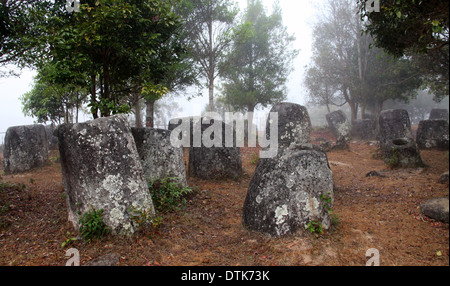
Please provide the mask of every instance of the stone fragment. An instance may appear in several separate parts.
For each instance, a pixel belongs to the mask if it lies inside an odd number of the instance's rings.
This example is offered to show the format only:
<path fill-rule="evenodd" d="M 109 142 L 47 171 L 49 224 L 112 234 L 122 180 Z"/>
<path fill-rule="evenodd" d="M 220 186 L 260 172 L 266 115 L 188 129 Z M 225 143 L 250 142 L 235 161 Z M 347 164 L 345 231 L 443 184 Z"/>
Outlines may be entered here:
<path fill-rule="evenodd" d="M 48 141 L 44 125 L 36 124 L 37 125 L 17 126 L 8 128 L 5 137 L 5 141 L 3 153 L 4 162 L 4 170 L 7 174 L 25 172 L 42 166 L 48 161 L 48 152 L 49 148 Z"/>
<path fill-rule="evenodd" d="M 130 127 L 125 116 L 119 115 L 76 124 L 65 124 L 60 126 L 57 131 L 61 161 L 64 187 L 66 194 L 69 215 L 69 219 L 78 230 L 80 216 L 93 208 L 97 210 L 103 209 L 103 220 L 113 234 L 130 235 L 138 229 L 131 217 L 129 212 L 144 211 L 151 215 L 155 213 L 151 197 L 144 176 L 142 167 Z"/>
<path fill-rule="evenodd" d="M 434 219 L 444 222 L 449 223 L 449 197 L 444 197 L 442 198 L 438 198 L 432 199 L 424 203 L 420 206 L 422 213 L 431 218 Z"/>
<path fill-rule="evenodd" d="M 288 148 L 281 149 L 276 157 L 260 159 L 250 184 L 244 205 L 243 214 L 243 224 L 247 229 L 269 234 L 273 236 L 281 236 L 293 234 L 300 230 L 304 230 L 311 221 L 320 222 L 325 230 L 331 226 L 331 220 L 328 210 L 332 207 L 334 198 L 333 187 L 333 176 L 328 161 L 327 156 L 320 147 L 310 144 L 293 144 Z"/>
<path fill-rule="evenodd" d="M 447 120 L 425 120 L 419 122 L 419 126 L 417 131 L 416 140 L 419 149 L 428 149 L 445 150 L 449 150 L 449 124 Z"/>
<path fill-rule="evenodd" d="M 115 253 L 111 253 L 96 258 L 83 265 L 86 266 L 115 266 L 119 264 L 121 258 L 120 255 L 119 255 Z"/>
<path fill-rule="evenodd" d="M 183 149 L 180 147 L 173 147 L 170 138 L 171 133 L 167 130 L 146 128 L 132 128 L 132 132 L 143 169 L 145 178 L 150 180 L 168 178 L 168 177 L 177 178 L 179 183 L 184 187 L 187 186 L 185 165 L 183 155 Z"/>
<path fill-rule="evenodd" d="M 446 172 L 442 174 L 439 179 L 438 182 L 442 184 L 449 184 L 449 172 Z"/>
<path fill-rule="evenodd" d="M 385 178 L 386 176 L 379 173 L 380 172 L 375 171 L 371 171 L 365 175 L 367 176 L 365 177 L 380 177 Z"/>

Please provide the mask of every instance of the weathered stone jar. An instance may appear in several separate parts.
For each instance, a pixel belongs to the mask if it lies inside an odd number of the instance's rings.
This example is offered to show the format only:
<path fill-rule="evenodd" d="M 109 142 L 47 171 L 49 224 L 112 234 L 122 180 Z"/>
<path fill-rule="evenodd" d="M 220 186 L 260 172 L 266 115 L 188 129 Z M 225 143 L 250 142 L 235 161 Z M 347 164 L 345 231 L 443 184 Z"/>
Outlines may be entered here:
<path fill-rule="evenodd" d="M 44 125 L 36 124 L 37 125 L 16 126 L 8 128 L 5 138 L 5 145 L 3 153 L 4 155 L 4 169 L 5 173 L 19 173 L 28 171 L 42 166 L 47 162 L 48 158 L 49 145 Z"/>
<path fill-rule="evenodd" d="M 112 233 L 124 235 L 129 235 L 135 232 L 137 228 L 132 219 L 131 212 L 146 212 L 150 215 L 155 213 L 153 203 L 145 180 L 143 171 L 131 130 L 126 117 L 118 115 L 77 124 L 69 124 L 61 125 L 57 130 L 63 177 L 63 183 L 67 198 L 69 217 L 75 228 L 78 229 L 80 215 L 93 209 L 103 210 L 103 220 L 111 229 Z"/>
<path fill-rule="evenodd" d="M 447 120 L 448 122 L 449 116 L 449 111 L 446 109 L 432 109 L 430 113 L 429 121 L 430 120 Z"/>
<path fill-rule="evenodd" d="M 189 166 L 188 170 L 189 176 L 207 180 L 212 179 L 235 179 L 241 176 L 243 172 L 242 167 L 242 161 L 240 148 L 235 146 L 235 141 L 231 139 L 231 146 L 227 146 L 226 137 L 226 133 L 233 135 L 233 127 L 221 121 L 208 118 L 203 118 L 194 124 L 194 130 L 199 130 L 199 134 L 202 138 L 193 139 L 194 143 L 190 148 L 189 157 Z M 216 142 L 210 146 L 205 145 L 205 137 L 211 143 Z M 214 124 L 218 128 L 217 132 L 210 132 L 210 128 L 214 128 Z"/>
<path fill-rule="evenodd" d="M 171 134 L 168 130 L 145 128 L 132 128 L 132 132 L 144 172 L 145 179 L 161 179 L 170 177 L 177 178 L 177 180 L 183 187 L 187 186 L 185 165 L 183 155 L 183 151 L 182 147 L 176 147 L 172 146 L 170 138 Z"/>
<path fill-rule="evenodd" d="M 347 118 L 345 114 L 341 109 L 337 111 L 333 112 L 326 115 L 326 119 L 329 126 L 337 138 L 337 141 L 333 149 L 348 149 L 351 138 L 351 125 Z"/>
<path fill-rule="evenodd" d="M 418 150 L 417 145 L 413 139 L 409 138 L 397 138 L 386 143 L 384 152 L 385 156 L 385 162 L 392 167 L 400 167 L 411 168 L 424 167 L 425 165 L 420 154 Z"/>
<path fill-rule="evenodd" d="M 445 150 L 449 150 L 449 124 L 447 120 L 441 120 L 425 120 L 420 122 L 417 132 L 416 141 L 419 149 L 430 149 Z"/>
<path fill-rule="evenodd" d="M 400 110 L 385 110 L 380 113 L 378 123 L 378 133 L 377 137 L 380 143 L 380 147 L 384 154 L 385 162 L 391 165 L 391 166 L 412 168 L 425 166 L 416 143 L 413 138 L 411 129 L 411 125 L 408 112 L 405 110 L 398 109 Z"/>
<path fill-rule="evenodd" d="M 292 234 L 305 229 L 311 221 L 317 221 L 327 230 L 331 225 L 331 218 L 328 210 L 332 207 L 334 198 L 333 183 L 333 175 L 328 162 L 327 156 L 320 147 L 310 144 L 293 144 L 288 148 L 280 150 L 275 158 L 260 159 L 249 187 L 243 210 L 243 224 L 247 229 L 272 235 L 277 237 Z"/>
<path fill-rule="evenodd" d="M 376 137 L 376 121 L 373 119 L 366 119 L 362 120 L 357 120 L 353 122 L 352 123 L 352 136 L 353 138 L 357 138 L 363 140 L 374 140 Z"/>
<path fill-rule="evenodd" d="M 295 144 L 310 143 L 310 135 L 312 128 L 311 121 L 306 107 L 297 104 L 284 102 L 286 103 L 280 103 L 272 107 L 270 113 L 278 113 L 278 133 L 273 136 L 278 136 L 278 146 L 281 148 L 289 147 L 293 143 Z M 266 137 L 269 138 L 273 135 L 270 134 L 272 119 L 269 114 L 268 121 L 266 125 Z"/>

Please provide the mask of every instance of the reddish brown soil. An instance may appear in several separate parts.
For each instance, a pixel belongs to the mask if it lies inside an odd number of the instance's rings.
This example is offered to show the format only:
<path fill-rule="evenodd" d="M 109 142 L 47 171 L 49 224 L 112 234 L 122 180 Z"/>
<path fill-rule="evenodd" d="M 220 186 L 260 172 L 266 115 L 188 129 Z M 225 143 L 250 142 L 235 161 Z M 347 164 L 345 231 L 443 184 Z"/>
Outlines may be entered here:
<path fill-rule="evenodd" d="M 379 249 L 381 265 L 449 265 L 449 225 L 430 220 L 420 213 L 419 204 L 431 198 L 449 195 L 448 186 L 437 182 L 440 175 L 448 170 L 448 156 L 442 151 L 422 151 L 422 156 L 429 168 L 389 170 L 381 160 L 372 157 L 377 148 L 369 143 L 352 141 L 350 151 L 332 151 L 327 154 L 333 172 L 335 184 L 335 204 L 333 208 L 341 222 L 321 236 L 300 232 L 294 236 L 275 238 L 245 230 L 241 224 L 242 208 L 249 183 L 256 166 L 251 162 L 258 149 L 242 148 L 244 175 L 239 181 L 207 181 L 189 178 L 189 184 L 197 190 L 184 210 L 163 215 L 163 223 L 157 231 L 126 238 L 111 236 L 88 243 L 77 241 L 64 248 L 60 245 L 67 239 L 78 234 L 67 221 L 67 215 L 61 179 L 61 169 L 58 163 L 52 162 L 40 169 L 18 175 L 3 175 L 1 181 L 26 185 L 26 189 L 6 188 L 0 196 L 0 265 L 66 265 L 65 250 L 75 246 L 80 252 L 82 264 L 107 253 L 117 253 L 122 257 L 120 265 L 136 265 L 189 266 L 194 265 L 219 266 L 330 265 L 366 265 L 365 253 L 369 248 Z M 325 131 L 313 133 L 313 139 L 322 138 L 333 140 Z M 384 174 L 385 178 L 364 176 L 374 170 Z"/>

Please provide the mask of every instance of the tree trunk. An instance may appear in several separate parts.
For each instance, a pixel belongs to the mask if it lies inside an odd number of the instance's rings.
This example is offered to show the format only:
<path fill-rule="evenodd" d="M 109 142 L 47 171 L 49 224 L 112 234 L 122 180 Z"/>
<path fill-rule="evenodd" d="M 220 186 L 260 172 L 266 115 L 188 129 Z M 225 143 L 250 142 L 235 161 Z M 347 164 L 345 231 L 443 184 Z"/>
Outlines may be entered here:
<path fill-rule="evenodd" d="M 363 66 L 362 59 L 361 42 L 361 38 L 358 34 L 357 36 L 357 40 L 358 56 L 359 78 L 360 82 L 360 87 L 359 85 L 360 91 L 361 113 L 362 120 L 363 119 L 365 119 L 365 98 L 364 81 Z"/>
<path fill-rule="evenodd" d="M 106 64 L 104 64 L 103 69 L 103 83 L 104 87 L 103 98 L 101 99 L 109 101 L 110 99 L 110 81 L 109 66 Z M 110 116 L 110 111 L 108 107 L 105 107 L 101 108 L 101 115 L 102 117 L 106 117 Z"/>
<path fill-rule="evenodd" d="M 213 22 L 212 11 L 209 11 L 210 15 L 210 18 L 208 23 L 209 37 L 209 72 L 208 79 L 209 87 L 208 85 L 209 91 L 209 110 L 210 112 L 214 112 L 215 108 L 214 107 L 214 81 L 215 65 L 214 61 L 213 40 Z M 211 3 L 207 4 L 211 6 Z"/>
<path fill-rule="evenodd" d="M 80 106 L 79 101 L 79 93 L 77 93 L 76 108 L 76 114 L 75 119 L 76 117 L 76 122 L 74 123 L 78 123 L 79 117 L 79 104 Z"/>
<path fill-rule="evenodd" d="M 356 103 L 350 97 L 348 93 L 348 91 L 346 87 L 344 87 L 342 91 L 343 91 L 344 98 L 345 98 L 350 107 L 351 111 L 351 122 L 353 122 L 357 120 L 357 116 L 358 108 Z"/>
<path fill-rule="evenodd" d="M 150 128 L 154 128 L 154 106 L 155 100 L 146 100 L 146 127 Z"/>
<path fill-rule="evenodd" d="M 326 106 L 328 113 L 331 113 L 330 104 L 330 97 L 329 92 L 328 83 L 325 83 L 325 96 Z"/>
<path fill-rule="evenodd" d="M 362 37 L 360 33 L 360 32 L 362 28 L 360 18 L 359 20 L 359 15 L 356 16 L 356 21 L 358 24 L 358 28 L 356 31 L 357 46 L 358 54 L 358 63 L 359 73 L 360 87 L 359 85 L 360 91 L 361 114 L 361 119 L 365 119 L 366 100 L 365 87 L 365 83 L 367 60 L 368 52 L 366 49 L 364 57 L 364 64 L 363 61 L 362 42 L 361 44 Z"/>
<path fill-rule="evenodd" d="M 93 119 L 97 119 L 98 117 L 97 96 L 96 98 L 96 75 L 94 71 L 91 75 L 91 85 L 90 89 L 91 97 L 90 101 L 91 105 L 91 113 L 93 117 Z"/>
<path fill-rule="evenodd" d="M 257 147 L 257 144 L 256 137 L 253 137 L 254 132 L 255 133 L 257 134 L 257 130 L 253 130 L 254 123 L 253 125 L 254 119 L 254 112 L 255 106 L 250 106 L 249 105 L 248 110 L 247 121 L 248 119 L 247 125 L 248 123 L 247 130 L 247 135 L 246 142 L 248 147 Z"/>
<path fill-rule="evenodd" d="M 380 101 L 377 101 L 376 108 L 376 112 L 377 118 L 383 109 L 384 100 L 383 102 L 383 100 L 379 100 Z"/>
<path fill-rule="evenodd" d="M 209 112 L 214 112 L 215 109 L 214 104 L 214 80 L 213 78 L 209 80 Z"/>
<path fill-rule="evenodd" d="M 135 127 L 138 128 L 143 128 L 142 118 L 141 107 L 140 101 L 139 98 L 137 98 L 134 103 L 135 113 Z"/>

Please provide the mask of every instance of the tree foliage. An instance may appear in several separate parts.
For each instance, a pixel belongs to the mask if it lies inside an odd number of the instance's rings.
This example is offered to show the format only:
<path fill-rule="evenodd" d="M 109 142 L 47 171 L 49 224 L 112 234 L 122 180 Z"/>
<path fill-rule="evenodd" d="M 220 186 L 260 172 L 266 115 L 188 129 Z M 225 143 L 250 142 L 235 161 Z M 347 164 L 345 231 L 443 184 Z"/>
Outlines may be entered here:
<path fill-rule="evenodd" d="M 41 34 L 41 30 L 37 27 L 44 21 L 43 12 L 49 8 L 49 1 L 41 0 L 2 0 L 0 3 L 0 69 L 0 76 L 8 75 L 7 70 L 9 64 L 16 65 L 20 67 L 29 66 L 35 59 L 39 58 L 38 53 L 41 47 L 38 38 Z"/>
<path fill-rule="evenodd" d="M 367 67 L 367 63 L 362 67 L 362 63 L 366 63 L 369 56 L 368 42 L 367 39 L 361 40 L 359 17 L 355 14 L 356 8 L 351 0 L 344 0 L 340 1 L 327 1 L 327 10 L 325 10 L 325 16 L 313 27 L 313 58 L 311 66 L 308 67 L 306 73 L 306 80 L 311 79 L 317 83 L 309 82 L 305 84 L 309 90 L 309 94 L 311 98 L 323 97 L 323 94 L 315 93 L 314 85 L 324 87 L 333 85 L 337 92 L 333 94 L 334 100 L 328 100 L 329 105 L 334 102 L 338 104 L 347 103 L 350 107 L 352 120 L 356 120 L 362 97 L 361 88 L 364 84 L 363 68 Z M 314 73 L 319 76 L 324 74 L 324 77 L 314 77 Z M 366 43 L 363 48 L 362 42 Z"/>
<path fill-rule="evenodd" d="M 180 18 L 173 12 L 173 4 L 171 0 L 82 0 L 79 12 L 67 12 L 65 0 L 41 1 L 41 5 L 33 6 L 34 2 L 29 0 L 30 4 L 19 7 L 21 18 L 31 20 L 23 34 L 12 30 L 9 42 L 21 41 L 21 45 L 10 45 L 11 49 L 16 51 L 23 46 L 24 50 L 33 52 L 19 56 L 19 60 L 40 69 L 50 66 L 54 66 L 50 82 L 57 85 L 69 85 L 89 87 L 91 112 L 94 118 L 130 111 L 130 97 L 136 93 L 156 100 L 174 86 L 179 78 L 179 71 L 183 66 L 186 50 L 180 41 L 176 40 L 181 28 Z M 2 52 L 6 62 L 8 54 Z"/>
<path fill-rule="evenodd" d="M 72 123 L 78 121 L 78 115 L 83 103 L 87 101 L 88 90 L 80 86 L 69 84 L 65 85 L 55 84 L 51 81 L 52 70 L 53 66 L 48 66 L 44 69 L 39 71 L 37 76 L 36 76 L 34 85 L 31 91 L 24 94 L 21 98 L 23 110 L 24 114 L 35 118 L 38 123 L 43 123 L 50 122 L 57 125 L 63 123 Z"/>
<path fill-rule="evenodd" d="M 268 16 L 261 0 L 253 0 L 248 2 L 248 6 L 241 24 L 236 27 L 231 47 L 220 67 L 223 74 L 222 90 L 224 103 L 233 107 L 234 110 L 253 112 L 258 105 L 265 107 L 271 104 L 282 101 L 286 98 L 286 83 L 289 75 L 292 70 L 292 62 L 299 51 L 289 48 L 295 38 L 287 33 L 286 27 L 283 26 L 281 9 L 276 5 L 272 14 Z"/>
<path fill-rule="evenodd" d="M 231 0 L 181 0 L 180 4 L 176 6 L 176 11 L 181 15 L 184 22 L 185 40 L 190 53 L 197 65 L 198 74 L 206 80 L 206 85 L 209 91 L 209 103 L 210 111 L 214 111 L 214 96 L 215 80 L 222 74 L 218 67 L 219 63 L 223 60 L 224 54 L 229 47 L 232 39 L 231 35 L 235 24 L 234 22 L 238 12 L 238 10 Z"/>
<path fill-rule="evenodd" d="M 449 16 L 449 1 L 433 0 L 424 1 L 406 0 L 387 0 L 381 1 L 381 11 L 377 13 L 366 11 L 365 7 L 367 0 L 358 0 L 360 7 L 361 19 L 367 19 L 365 27 L 366 31 L 374 37 L 375 45 L 386 50 L 389 53 L 397 57 L 408 56 L 412 56 L 417 66 L 421 68 L 423 74 L 427 84 L 435 94 L 438 101 L 449 94 Z"/>
<path fill-rule="evenodd" d="M 395 57 L 386 53 L 381 49 L 373 46 L 374 39 L 368 34 L 362 33 L 363 21 L 357 13 L 356 7 L 351 0 L 343 1 L 329 1 L 329 9 L 325 17 L 315 27 L 313 33 L 313 64 L 306 70 L 305 84 L 309 91 L 309 95 L 312 102 L 327 105 L 329 111 L 329 105 L 341 105 L 346 102 L 350 107 L 352 121 L 356 120 L 359 112 L 364 120 L 367 110 L 377 113 L 381 111 L 384 102 L 389 99 L 394 99 L 406 101 L 416 95 L 416 91 L 422 84 L 420 71 L 413 63 L 411 57 Z"/>
<path fill-rule="evenodd" d="M 383 109 L 383 104 L 388 100 L 394 100 L 407 102 L 416 97 L 418 91 L 422 85 L 423 81 L 421 77 L 420 70 L 414 66 L 413 61 L 408 57 L 398 58 L 386 53 L 383 49 L 377 48 L 373 48 L 374 54 L 369 60 L 370 69 L 368 73 L 367 88 L 369 107 L 375 114 L 379 114 Z"/>

